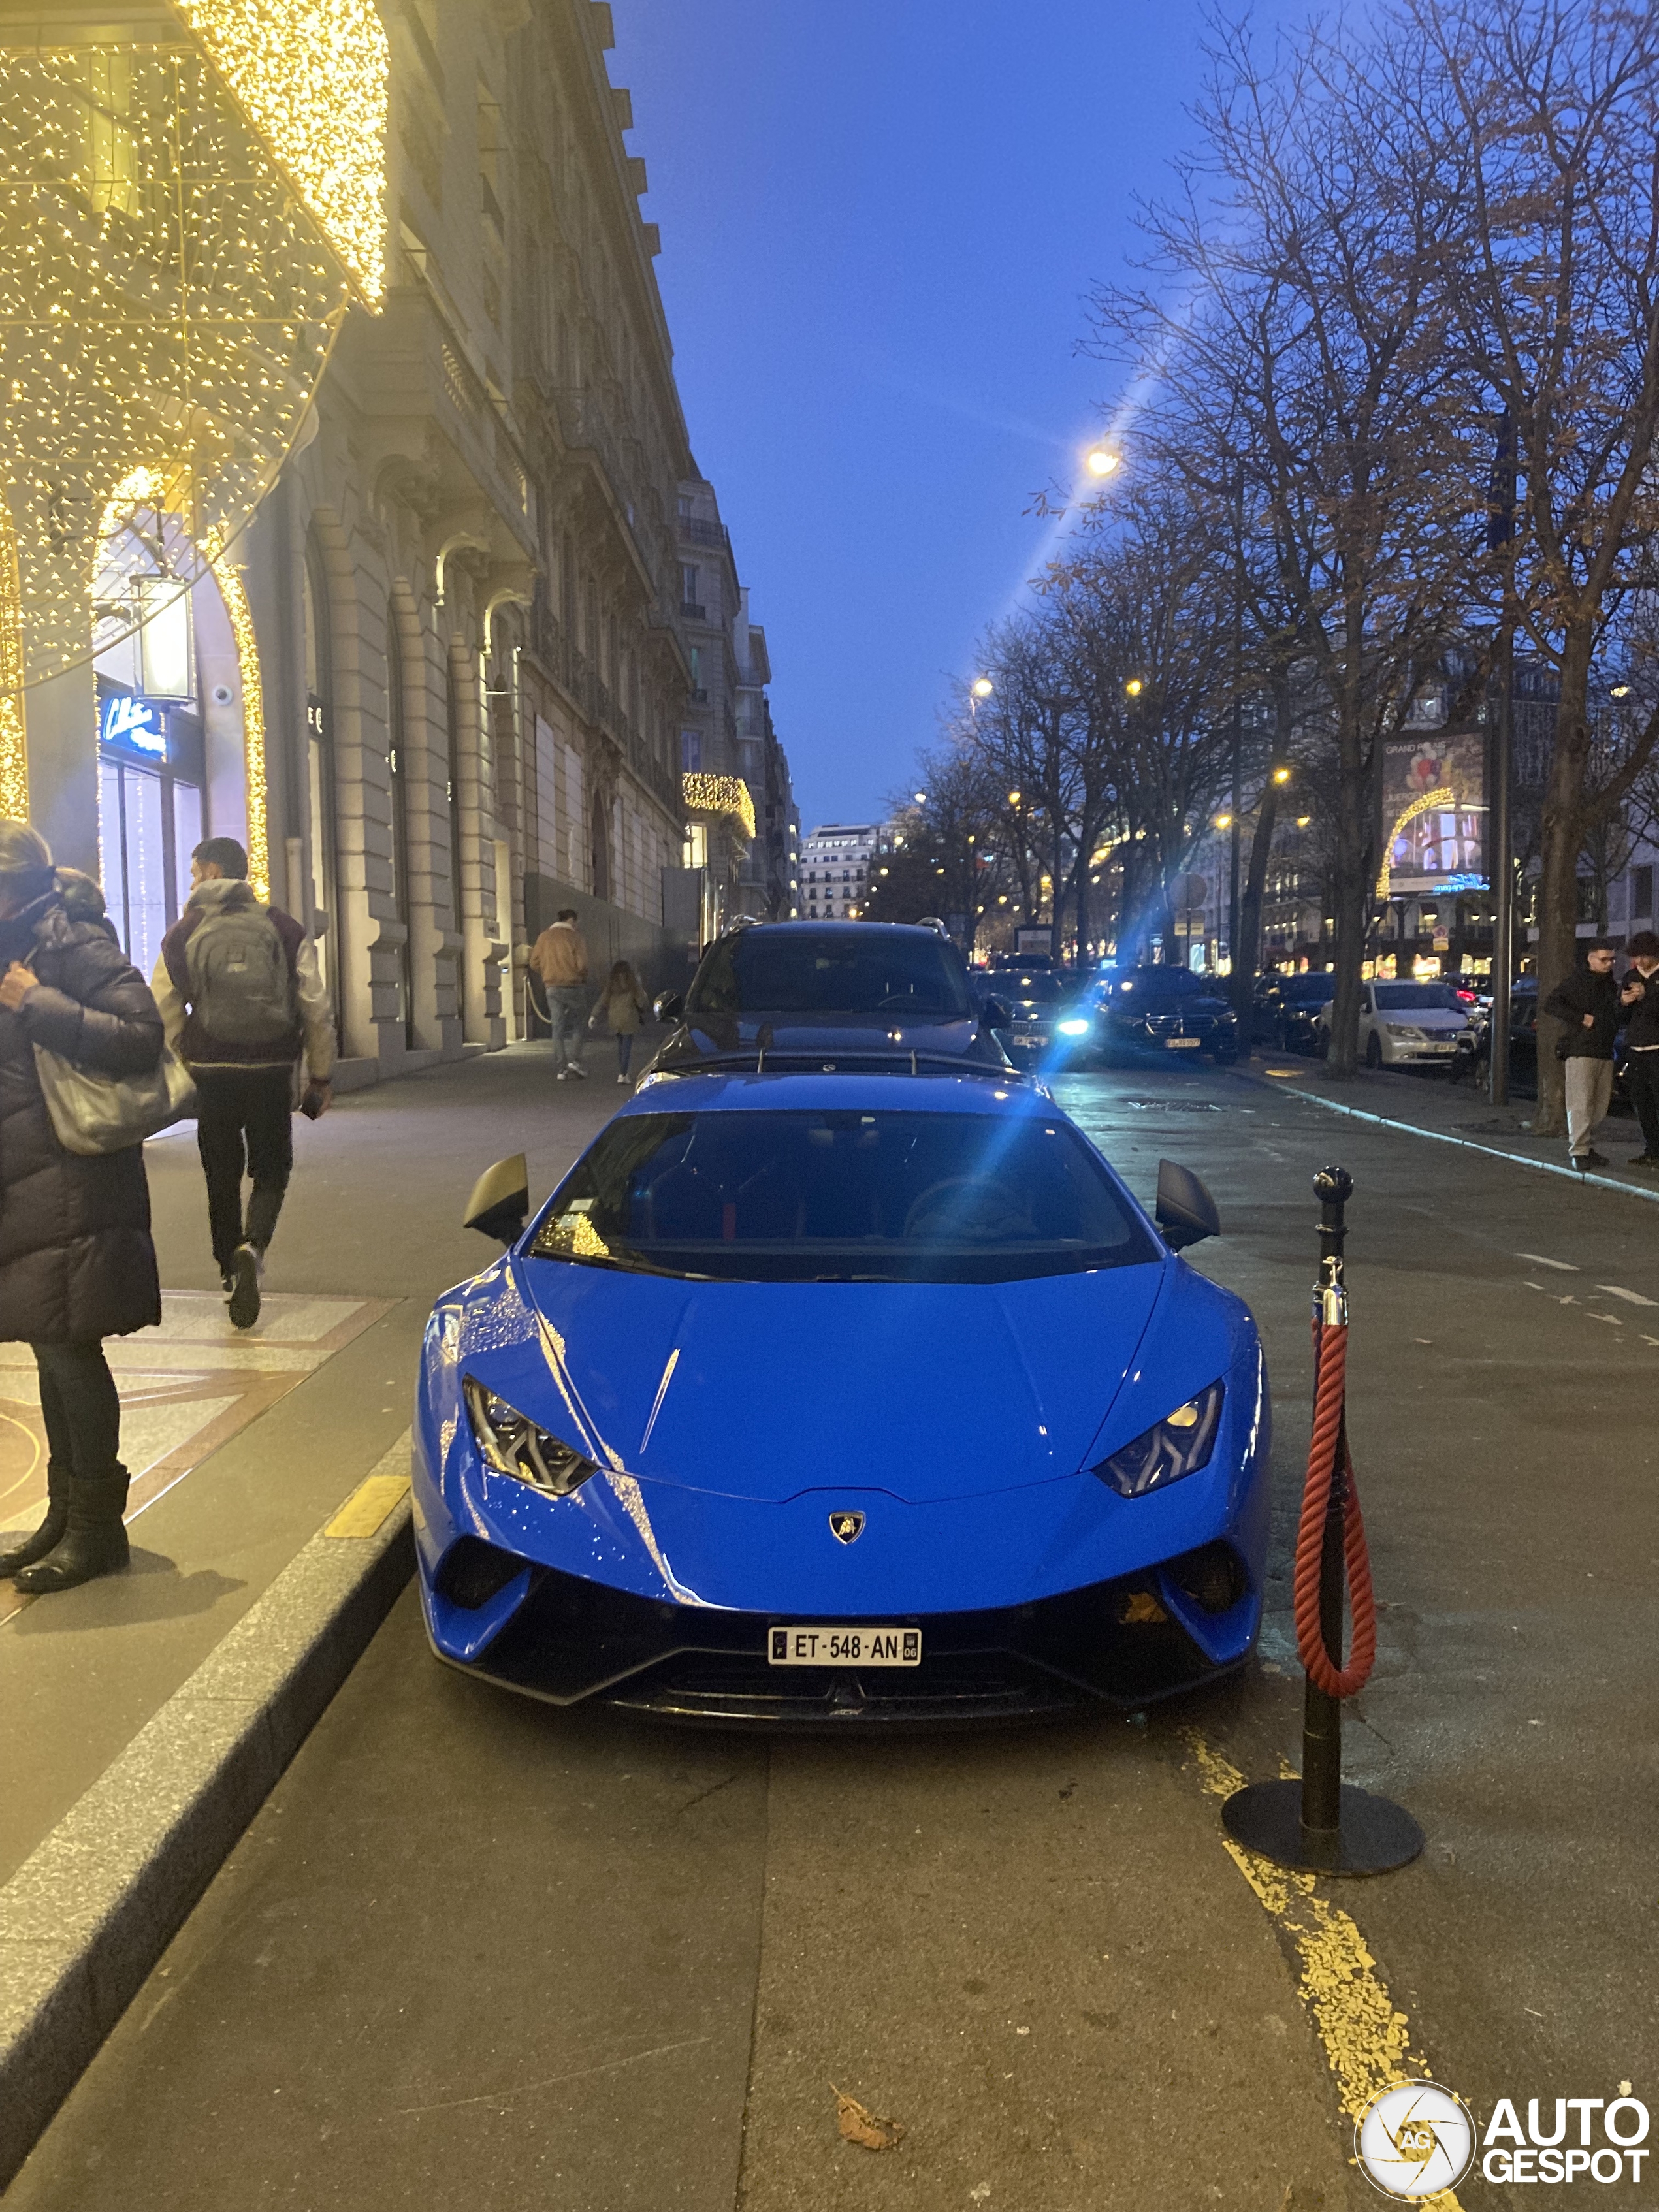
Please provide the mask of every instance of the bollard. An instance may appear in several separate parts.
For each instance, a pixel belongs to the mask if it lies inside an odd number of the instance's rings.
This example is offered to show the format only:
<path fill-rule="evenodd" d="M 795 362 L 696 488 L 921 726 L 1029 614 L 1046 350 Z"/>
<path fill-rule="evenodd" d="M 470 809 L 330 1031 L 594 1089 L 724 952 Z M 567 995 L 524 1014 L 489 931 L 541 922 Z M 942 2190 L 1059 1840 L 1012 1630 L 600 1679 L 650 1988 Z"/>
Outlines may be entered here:
<path fill-rule="evenodd" d="M 1344 1279 L 1345 1210 L 1353 1183 L 1346 1169 L 1328 1166 L 1314 1178 L 1321 1205 L 1319 1278 L 1314 1291 L 1315 1395 L 1314 1432 L 1296 1557 L 1297 1639 L 1305 1670 L 1302 1778 L 1249 1785 L 1229 1798 L 1221 1811 L 1224 1827 L 1240 1845 L 1286 1868 L 1313 1873 L 1362 1875 L 1389 1872 L 1417 1858 L 1425 1842 L 1419 1825 L 1401 1807 L 1341 1781 L 1341 1705 L 1368 1677 L 1376 1647 L 1368 1564 L 1346 1431 L 1345 1395 L 1347 1304 Z M 1345 1590 L 1353 1595 L 1354 1638 L 1347 1668 L 1341 1665 Z M 1320 1486 L 1326 1485 L 1322 1511 L 1314 1512 Z"/>

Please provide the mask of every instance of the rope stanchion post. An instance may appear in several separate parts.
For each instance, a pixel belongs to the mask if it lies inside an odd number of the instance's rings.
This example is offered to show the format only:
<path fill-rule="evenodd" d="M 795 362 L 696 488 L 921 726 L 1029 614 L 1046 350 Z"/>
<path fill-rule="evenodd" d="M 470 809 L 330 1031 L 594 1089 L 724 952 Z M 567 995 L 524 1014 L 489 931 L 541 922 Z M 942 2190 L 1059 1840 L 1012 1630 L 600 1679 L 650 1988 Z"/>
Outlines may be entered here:
<path fill-rule="evenodd" d="M 1415 1820 L 1392 1802 L 1341 1782 L 1341 1707 L 1368 1680 L 1376 1654 L 1375 1607 L 1363 1522 L 1346 1429 L 1346 1367 L 1349 1311 L 1344 1274 L 1346 1204 L 1354 1186 L 1346 1169 L 1327 1166 L 1314 1179 L 1321 1205 L 1319 1274 L 1312 1297 L 1315 1389 L 1313 1429 L 1295 1559 L 1294 1607 L 1299 1651 L 1305 1670 L 1302 1778 L 1251 1784 L 1234 1794 L 1222 1808 L 1223 1823 L 1237 1843 L 1279 1864 L 1302 1871 L 1354 1875 L 1389 1872 L 1418 1857 L 1425 1841 Z M 1353 1624 L 1348 1661 L 1342 1663 L 1345 1601 Z"/>

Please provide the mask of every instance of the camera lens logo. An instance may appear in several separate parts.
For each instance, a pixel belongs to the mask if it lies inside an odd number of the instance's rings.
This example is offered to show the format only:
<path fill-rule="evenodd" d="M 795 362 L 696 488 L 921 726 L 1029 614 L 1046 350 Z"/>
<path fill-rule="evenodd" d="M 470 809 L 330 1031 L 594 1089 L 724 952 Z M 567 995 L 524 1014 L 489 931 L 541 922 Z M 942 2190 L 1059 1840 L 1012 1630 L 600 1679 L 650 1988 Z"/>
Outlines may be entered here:
<path fill-rule="evenodd" d="M 1382 2194 L 1405 2202 L 1421 2202 L 1456 2186 L 1473 2163 L 1477 2141 L 1474 2119 L 1460 2097 L 1431 2081 L 1412 2081 L 1395 2086 L 1371 2100 L 1355 2131 L 1356 2154 L 1363 2172 Z"/>

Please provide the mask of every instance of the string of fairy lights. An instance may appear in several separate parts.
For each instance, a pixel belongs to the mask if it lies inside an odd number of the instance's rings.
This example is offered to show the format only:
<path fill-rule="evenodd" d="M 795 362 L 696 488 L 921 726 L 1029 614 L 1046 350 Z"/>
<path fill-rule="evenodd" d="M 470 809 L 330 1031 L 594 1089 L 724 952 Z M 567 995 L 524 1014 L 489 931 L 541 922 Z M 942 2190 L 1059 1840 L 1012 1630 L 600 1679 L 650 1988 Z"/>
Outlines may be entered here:
<path fill-rule="evenodd" d="M 378 307 L 385 285 L 386 35 L 373 0 L 173 0 L 188 33 L 172 42 L 8 47 L 0 31 L 0 806 L 26 807 L 27 694 L 130 635 L 155 607 L 155 577 L 189 588 L 234 542 L 287 456 L 351 299 Z M 250 832 L 264 845 L 264 737 L 257 645 L 240 578 L 225 564 L 219 575 L 242 672 Z"/>
<path fill-rule="evenodd" d="M 757 828 L 752 798 L 746 784 L 739 778 L 719 775 L 707 771 L 685 771 L 682 778 L 684 802 L 690 811 L 725 815 L 739 822 L 747 838 L 752 842 Z"/>

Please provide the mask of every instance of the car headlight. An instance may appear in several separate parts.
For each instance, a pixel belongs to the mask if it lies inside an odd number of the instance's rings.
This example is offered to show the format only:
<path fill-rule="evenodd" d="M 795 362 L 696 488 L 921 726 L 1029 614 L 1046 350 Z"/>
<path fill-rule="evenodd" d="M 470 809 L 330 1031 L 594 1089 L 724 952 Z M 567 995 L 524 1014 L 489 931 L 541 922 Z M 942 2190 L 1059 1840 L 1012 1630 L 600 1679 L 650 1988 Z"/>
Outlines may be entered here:
<path fill-rule="evenodd" d="M 1384 1025 L 1391 1036 L 1406 1041 L 1419 1042 L 1424 1040 L 1425 1033 L 1419 1026 L 1390 1023 Z"/>
<path fill-rule="evenodd" d="M 1086 1035 L 1091 1024 L 1085 1019 L 1074 1018 L 1061 1021 L 1056 1025 L 1060 1035 L 1074 1037 Z"/>
<path fill-rule="evenodd" d="M 1172 1411 L 1164 1419 L 1090 1470 L 1127 1499 L 1146 1495 L 1205 1467 L 1212 1455 L 1224 1396 L 1224 1384 L 1219 1379 Z"/>
<path fill-rule="evenodd" d="M 487 1466 L 553 1497 L 567 1497 L 599 1470 L 594 1462 L 517 1410 L 477 1379 L 465 1378 L 464 1395 L 474 1437 Z"/>

